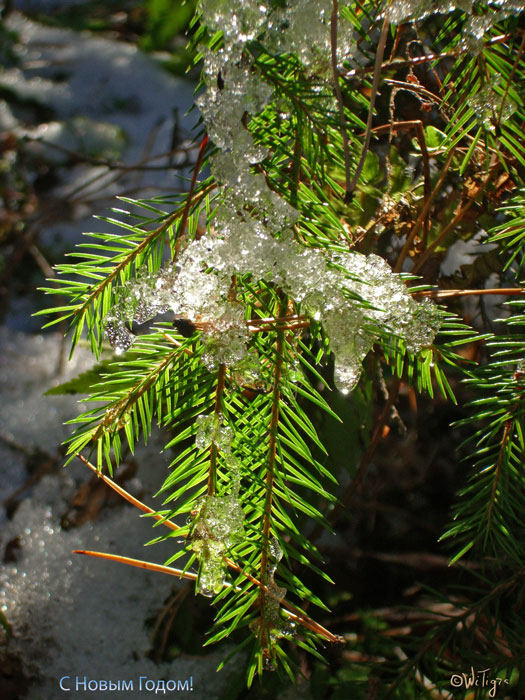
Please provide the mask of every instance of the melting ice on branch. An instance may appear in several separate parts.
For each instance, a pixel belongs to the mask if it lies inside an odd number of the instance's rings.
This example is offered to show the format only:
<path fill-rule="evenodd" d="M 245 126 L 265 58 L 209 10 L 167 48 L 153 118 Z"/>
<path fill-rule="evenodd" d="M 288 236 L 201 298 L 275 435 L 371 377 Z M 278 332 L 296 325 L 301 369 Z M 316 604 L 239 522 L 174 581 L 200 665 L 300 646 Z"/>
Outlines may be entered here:
<path fill-rule="evenodd" d="M 210 371 L 222 364 L 235 368 L 247 361 L 250 339 L 246 311 L 240 302 L 230 300 L 231 279 L 256 281 L 263 280 L 283 290 L 307 315 L 323 324 L 335 357 L 335 383 L 340 390 L 348 394 L 359 379 L 364 358 L 382 332 L 390 332 L 403 338 L 409 351 L 414 352 L 431 343 L 440 325 L 440 313 L 431 301 L 414 302 L 400 277 L 378 256 L 306 247 L 295 240 L 293 227 L 299 223 L 300 213 L 269 187 L 263 172 L 254 172 L 253 165 L 264 161 L 269 152 L 256 144 L 245 120 L 259 113 L 273 100 L 273 90 L 257 69 L 245 47 L 256 38 L 275 52 L 295 52 L 307 71 L 322 58 L 329 61 L 331 0 L 299 0 L 282 8 L 252 0 L 200 0 L 204 21 L 213 30 L 223 30 L 223 44 L 217 51 L 205 50 L 204 77 L 207 89 L 198 101 L 208 133 L 219 149 L 211 160 L 212 173 L 221 189 L 213 215 L 214 226 L 207 235 L 187 243 L 174 266 L 169 265 L 156 275 L 131 281 L 119 290 L 119 300 L 106 319 L 107 336 L 117 350 L 128 350 L 135 338 L 127 327 L 133 320 L 140 323 L 170 309 L 178 317 L 202 323 L 203 361 Z M 394 21 L 423 13 L 424 0 L 408 0 L 395 6 Z M 351 54 L 354 44 L 350 24 L 341 21 L 338 34 L 342 60 Z M 331 92 L 331 77 L 327 77 L 327 90 Z M 223 84 L 219 87 L 217 77 L 220 71 Z"/>

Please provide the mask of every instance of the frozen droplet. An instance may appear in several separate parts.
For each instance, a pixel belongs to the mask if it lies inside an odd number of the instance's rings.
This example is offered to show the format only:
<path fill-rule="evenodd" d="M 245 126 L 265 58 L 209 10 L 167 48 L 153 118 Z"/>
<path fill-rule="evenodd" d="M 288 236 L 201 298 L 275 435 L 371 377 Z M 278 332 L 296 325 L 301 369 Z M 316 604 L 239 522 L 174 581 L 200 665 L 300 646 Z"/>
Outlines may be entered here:
<path fill-rule="evenodd" d="M 130 348 L 136 340 L 136 336 L 127 328 L 124 321 L 119 320 L 115 317 L 108 316 L 106 317 L 104 326 L 107 339 L 110 344 L 115 351 L 117 355 L 122 354 Z"/>
<path fill-rule="evenodd" d="M 223 588 L 226 576 L 222 550 L 217 552 L 217 548 L 213 546 L 213 543 L 206 542 L 199 552 L 200 560 L 199 575 L 197 589 L 200 594 L 206 597 L 213 597 L 219 593 Z"/>
<path fill-rule="evenodd" d="M 224 460 L 229 472 L 229 495 L 234 498 L 236 504 L 240 488 L 241 474 L 241 466 L 239 460 L 231 453 L 224 453 Z"/>
<path fill-rule="evenodd" d="M 276 537 L 272 537 L 270 541 L 269 549 L 269 553 L 270 557 L 277 562 L 280 562 L 283 556 L 283 552 L 279 541 Z"/>
<path fill-rule="evenodd" d="M 244 533 L 244 513 L 235 495 L 229 495 L 224 497 L 212 496 L 206 496 L 197 505 L 197 512 L 193 520 L 193 527 L 191 536 L 192 548 L 199 560 L 198 592 L 209 597 L 218 594 L 224 585 L 225 577 L 225 569 L 224 558 L 228 549 L 234 544 L 242 540 Z"/>
<path fill-rule="evenodd" d="M 231 428 L 223 423 L 220 415 L 215 413 L 208 415 L 199 415 L 196 420 L 197 430 L 195 440 L 196 446 L 200 449 L 205 449 L 214 443 L 219 450 L 227 453 L 230 451 L 233 432 Z"/>

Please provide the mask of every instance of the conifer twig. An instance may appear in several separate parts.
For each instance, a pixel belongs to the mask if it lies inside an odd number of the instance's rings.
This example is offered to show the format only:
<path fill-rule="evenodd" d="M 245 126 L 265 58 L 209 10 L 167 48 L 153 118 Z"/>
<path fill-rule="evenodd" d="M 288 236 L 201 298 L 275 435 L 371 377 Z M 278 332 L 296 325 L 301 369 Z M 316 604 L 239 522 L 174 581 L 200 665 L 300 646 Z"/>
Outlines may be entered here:
<path fill-rule="evenodd" d="M 471 49 L 467 46 L 460 45 L 450 52 L 436 53 L 427 53 L 422 56 L 416 56 L 402 60 L 396 60 L 394 64 L 389 61 L 382 64 L 381 70 L 394 66 L 397 68 L 407 68 L 426 63 L 433 62 L 450 58 L 455 58 L 466 53 L 469 53 Z M 346 78 L 352 78 L 358 75 L 364 75 L 375 72 L 375 66 L 364 66 L 366 67 L 357 68 L 342 72 L 341 75 Z M 484 43 L 484 47 L 489 47 L 493 45 L 507 42 L 512 36 L 509 34 L 503 34 L 492 38 Z"/>
<path fill-rule="evenodd" d="M 437 183 L 424 205 L 409 234 L 397 260 L 394 270 L 396 272 L 400 272 L 404 262 L 411 248 L 415 238 L 422 224 L 429 212 L 433 202 L 440 190 L 446 177 L 449 168 L 451 164 L 456 150 L 456 145 L 450 151 L 444 165 Z"/>
<path fill-rule="evenodd" d="M 198 577 L 196 573 L 181 570 L 151 562 L 147 562 L 131 558 L 113 554 L 87 550 L 73 550 L 73 554 L 81 554 L 126 564 L 135 567 L 143 569 L 171 575 L 195 581 Z"/>
<path fill-rule="evenodd" d="M 80 460 L 112 489 L 128 502 L 172 530 L 177 531 L 180 527 L 167 518 L 166 515 L 155 511 L 136 498 L 99 470 L 79 453 L 75 454 Z M 342 638 L 330 632 L 314 620 L 300 611 L 296 606 L 286 600 L 278 600 L 290 618 L 319 635 L 331 643 L 342 643 Z M 228 567 L 242 575 L 259 588 L 267 595 L 277 600 L 276 596 L 262 583 L 245 571 L 232 560 L 225 556 L 224 561 Z M 74 550 L 74 553 L 79 553 L 130 564 L 142 568 L 149 568 L 147 561 L 134 564 L 130 562 L 139 560 L 129 560 L 125 557 L 82 550 Z M 177 570 L 155 564 L 154 570 L 175 575 L 173 572 Z M 197 575 L 192 573 L 192 580 L 196 580 Z"/>
<path fill-rule="evenodd" d="M 122 270 L 128 265 L 156 239 L 160 237 L 176 220 L 184 216 L 184 211 L 178 209 L 167 217 L 158 227 L 151 231 L 146 232 L 144 240 L 118 263 L 101 282 L 92 289 L 82 305 L 76 308 L 74 312 L 74 317 L 85 314 L 89 307 L 108 285 L 118 278 Z M 199 198 L 202 198 L 216 185 L 212 185 L 208 188 L 206 188 L 199 193 Z"/>
<path fill-rule="evenodd" d="M 448 235 L 460 222 L 475 202 L 477 197 L 483 193 L 498 168 L 499 164 L 494 155 L 492 162 L 487 175 L 473 196 L 470 196 L 466 204 L 458 210 L 453 218 L 444 228 L 434 240 L 427 247 L 421 254 L 415 262 L 411 271 L 414 275 L 420 270 L 436 248 L 445 240 Z"/>
<path fill-rule="evenodd" d="M 217 420 L 220 420 L 222 413 L 222 396 L 224 391 L 226 374 L 226 365 L 221 362 L 217 375 L 217 383 L 215 395 L 214 414 Z M 213 439 L 210 448 L 210 465 L 208 477 L 207 492 L 208 496 L 213 496 L 215 492 L 216 478 L 216 472 L 218 449 L 218 447 Z"/>
<path fill-rule="evenodd" d="M 499 288 L 477 289 L 448 289 L 426 290 L 416 292 L 412 295 L 415 297 L 429 297 L 435 299 L 442 299 L 466 296 L 498 295 L 503 296 L 513 296 L 525 294 L 525 288 L 519 287 L 514 287 L 510 288 Z"/>
<path fill-rule="evenodd" d="M 181 237 L 184 233 L 193 199 L 193 195 L 204 156 L 208 142 L 208 135 L 205 133 L 200 144 L 199 151 L 194 168 L 189 190 L 181 217 L 180 228 L 179 226 L 180 235 L 176 241 L 174 259 L 176 258 L 178 252 L 179 242 Z"/>

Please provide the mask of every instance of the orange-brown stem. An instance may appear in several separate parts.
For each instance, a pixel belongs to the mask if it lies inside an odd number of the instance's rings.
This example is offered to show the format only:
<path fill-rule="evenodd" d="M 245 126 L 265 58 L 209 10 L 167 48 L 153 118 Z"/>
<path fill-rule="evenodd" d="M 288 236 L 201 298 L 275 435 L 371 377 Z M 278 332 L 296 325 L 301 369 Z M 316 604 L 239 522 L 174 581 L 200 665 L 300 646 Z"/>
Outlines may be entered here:
<path fill-rule="evenodd" d="M 81 554 L 125 564 L 142 569 L 163 573 L 195 581 L 197 578 L 197 574 L 190 572 L 186 572 L 166 566 L 113 554 L 86 550 L 73 550 L 73 554 Z"/>
<path fill-rule="evenodd" d="M 158 513 L 134 497 L 100 471 L 79 453 L 75 454 L 82 462 L 111 488 L 131 504 L 143 512 L 148 514 L 173 531 L 180 530 L 179 526 L 167 519 L 166 514 Z M 321 636 L 331 643 L 341 643 L 341 638 L 328 631 L 321 625 L 301 612 L 298 608 L 284 599 L 281 604 L 291 618 L 307 628 Z M 224 561 L 228 567 L 242 575 L 252 583 L 263 590 L 266 595 L 273 597 L 272 592 L 253 576 L 246 572 L 232 560 L 226 557 Z M 128 564 L 127 558 L 81 550 L 75 550 L 75 553 L 87 554 Z M 150 568 L 147 562 L 142 562 L 140 568 L 146 569 Z M 177 570 L 165 571 L 160 567 L 152 570 L 170 573 Z M 192 580 L 196 580 L 196 574 L 192 574 Z M 162 566 L 155 564 L 151 566 L 157 567 Z"/>
<path fill-rule="evenodd" d="M 220 364 L 217 376 L 217 384 L 215 396 L 214 414 L 220 421 L 220 417 L 222 414 L 222 398 L 225 386 L 226 370 L 226 364 Z M 215 493 L 216 481 L 218 447 L 213 441 L 210 448 L 210 465 L 208 477 L 207 492 L 209 497 Z"/>

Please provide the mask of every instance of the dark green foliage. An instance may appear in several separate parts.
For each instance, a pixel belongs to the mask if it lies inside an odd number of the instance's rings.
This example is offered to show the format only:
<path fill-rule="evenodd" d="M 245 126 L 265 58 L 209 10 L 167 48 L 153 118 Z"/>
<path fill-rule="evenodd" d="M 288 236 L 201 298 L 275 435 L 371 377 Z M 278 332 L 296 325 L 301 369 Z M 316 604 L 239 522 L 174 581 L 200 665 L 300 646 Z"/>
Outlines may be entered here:
<path fill-rule="evenodd" d="M 381 255 L 395 271 L 409 270 L 404 279 L 413 299 L 435 298 L 442 324 L 436 339 L 413 353 L 388 324 L 378 329 L 359 384 L 350 398 L 332 394 L 330 338 L 319 319 L 275 282 L 242 271 L 232 277 L 229 296 L 242 303 L 249 332 L 248 359 L 258 358 L 257 376 L 249 381 L 236 365 L 206 363 L 207 321 L 159 322 L 144 329 L 124 356 L 111 356 L 104 339 L 104 320 L 116 304 L 124 303 L 128 281 L 158 275 L 169 258 L 176 263 L 185 244 L 216 236 L 217 210 L 225 196 L 211 177 L 198 183 L 198 175 L 218 150 L 201 130 L 200 151 L 188 196 L 135 202 L 142 216 L 119 213 L 114 234 L 92 234 L 74 255 L 75 263 L 60 265 L 58 285 L 45 291 L 67 297 L 51 324 L 68 320 L 72 329 L 72 350 L 86 332 L 96 357 L 106 353 L 100 365 L 52 393 L 86 391 L 95 407 L 76 418 L 67 454 L 82 453 L 112 473 L 127 446 L 147 440 L 155 423 L 166 429 L 172 463 L 158 494 L 163 500 L 156 517 L 184 524 L 169 535 L 178 543 L 168 565 L 179 560 L 200 574 L 200 586 L 212 564 L 226 579 L 215 590 L 216 617 L 207 644 L 231 637 L 247 657 L 248 682 L 272 664 L 292 679 L 311 662 L 310 697 L 424 698 L 449 689 L 451 674 L 487 665 L 518 688 L 523 655 L 522 565 L 525 555 L 523 464 L 524 451 L 525 331 L 521 282 L 524 261 L 525 227 L 523 176 L 523 39 L 513 15 L 489 26 L 477 56 L 463 46 L 468 19 L 460 10 L 421 21 L 419 34 L 411 23 L 391 28 L 383 64 L 376 67 L 378 4 L 369 2 L 345 4 L 338 20 L 354 27 L 360 61 L 350 61 L 337 79 L 343 100 L 333 102 L 335 78 L 307 70 L 294 54 L 267 50 L 262 36 L 246 44 L 243 57 L 260 79 L 273 86 L 273 100 L 256 114 L 244 116 L 242 126 L 268 155 L 250 169 L 300 215 L 292 228 L 294 243 L 313 256 L 348 252 Z M 453 562 L 465 557 L 466 569 L 439 592 L 428 591 L 415 607 L 418 624 L 400 632 L 383 610 L 354 611 L 360 633 L 340 622 L 361 661 L 340 665 L 326 692 L 319 645 L 338 638 L 308 617 L 315 610 L 325 617 L 327 596 L 319 592 L 334 576 L 323 559 L 318 533 L 335 527 L 344 506 L 362 495 L 367 469 L 391 429 L 406 430 L 394 404 L 400 391 L 453 403 L 468 396 L 464 416 L 454 428 L 467 437 L 469 478 L 459 494 L 453 522 L 442 537 L 450 541 Z M 244 533 L 223 539 L 204 536 L 207 507 L 244 511 Z M 170 3 L 150 2 L 151 41 L 162 44 L 173 30 L 160 22 Z M 201 443 L 201 416 L 212 417 L 231 437 L 231 444 Z M 193 42 L 216 52 L 224 44 L 221 31 L 211 36 L 195 19 Z M 471 245 L 473 261 L 462 265 L 441 266 L 454 244 Z M 507 297 L 498 323 L 484 305 L 492 286 Z M 352 300 L 371 328 L 374 305 L 345 289 L 344 302 Z M 247 227 L 260 211 L 246 204 L 235 213 Z M 472 245 L 481 238 L 497 247 L 476 252 Z M 346 191 L 360 161 L 363 165 L 353 192 Z M 434 58 L 415 61 L 413 45 Z M 375 77 L 381 92 L 372 106 Z M 344 491 L 337 484 L 340 478 L 351 479 Z M 362 152 L 367 129 L 371 145 Z M 493 10 L 479 2 L 479 14 Z M 483 688 L 471 697 L 487 697 Z"/>

